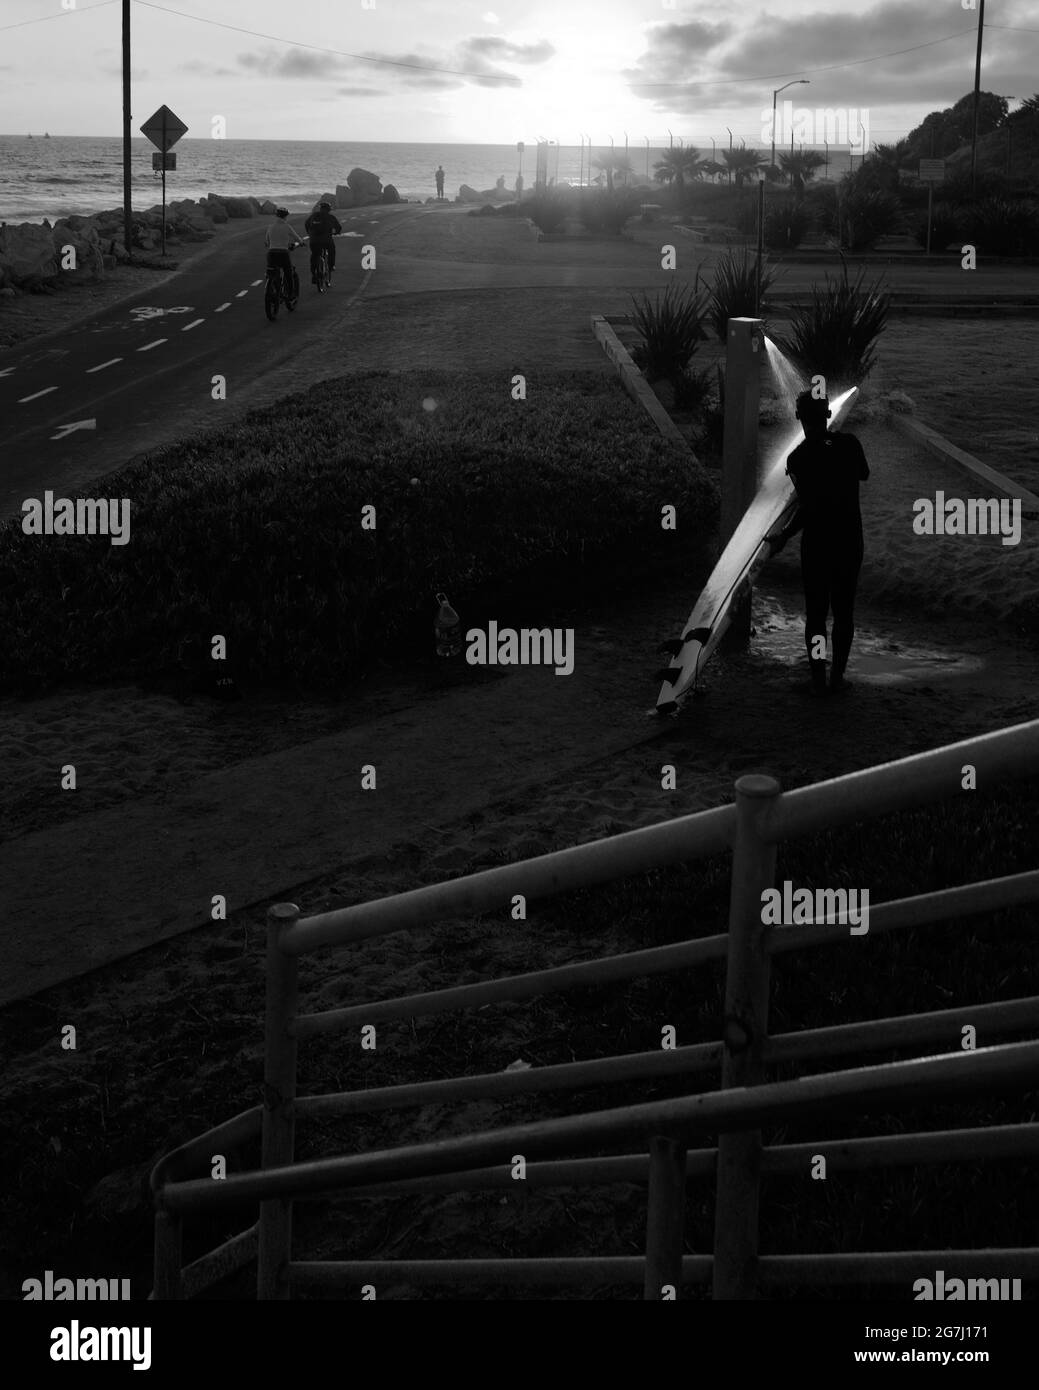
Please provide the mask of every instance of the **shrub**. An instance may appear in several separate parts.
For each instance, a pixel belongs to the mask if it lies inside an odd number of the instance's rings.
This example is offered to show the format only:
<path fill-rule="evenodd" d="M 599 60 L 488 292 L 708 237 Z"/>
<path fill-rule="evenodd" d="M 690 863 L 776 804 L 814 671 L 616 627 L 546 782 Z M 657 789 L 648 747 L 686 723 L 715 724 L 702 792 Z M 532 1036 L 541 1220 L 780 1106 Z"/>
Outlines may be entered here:
<path fill-rule="evenodd" d="M 633 296 L 633 321 L 642 338 L 644 369 L 648 380 L 654 381 L 664 377 L 675 378 L 685 370 L 700 341 L 706 338 L 703 321 L 708 296 L 706 289 L 699 289 L 699 269 L 694 286 L 678 287 L 673 283 L 652 301 L 644 294 L 640 300 Z"/>
<path fill-rule="evenodd" d="M 759 312 L 756 300 L 757 268 L 757 253 L 746 247 L 739 250 L 730 250 L 718 261 L 711 298 L 710 320 L 720 342 L 726 342 L 728 318 L 754 316 Z M 764 257 L 761 270 L 761 293 L 763 299 L 777 278 L 775 272 Z"/>
<path fill-rule="evenodd" d="M 639 197 L 632 192 L 616 188 L 612 192 L 605 190 L 593 192 L 584 190 L 578 204 L 577 215 L 588 231 L 596 234 L 619 235 L 625 224 L 639 210 Z"/>
<path fill-rule="evenodd" d="M 996 197 L 987 197 L 965 210 L 963 215 L 965 239 L 976 245 L 980 251 L 991 255 L 1008 256 L 1023 256 L 1039 252 L 1039 203 L 1027 199 L 1013 200 Z"/>
<path fill-rule="evenodd" d="M 835 191 L 827 190 L 828 196 L 824 202 L 826 231 L 837 238 L 842 248 L 853 253 L 867 251 L 873 248 L 880 237 L 897 231 L 902 224 L 903 218 L 901 205 L 897 196 L 879 189 L 853 189 L 845 192 L 843 185 L 839 205 Z"/>
<path fill-rule="evenodd" d="M 808 376 L 821 372 L 827 379 L 830 388 L 860 383 L 872 369 L 876 340 L 884 328 L 890 303 L 890 294 L 882 291 L 880 282 L 863 289 L 864 268 L 853 285 L 849 285 L 846 265 L 842 280 L 832 281 L 827 275 L 825 289 L 813 288 L 812 304 L 795 314 L 790 335 L 775 338 L 776 345 Z"/>
<path fill-rule="evenodd" d="M 764 227 L 764 244 L 771 250 L 792 250 L 799 246 L 804 236 L 811 226 L 811 216 L 802 204 L 785 204 L 775 208 L 767 214 Z"/>
<path fill-rule="evenodd" d="M 931 221 L 931 237 L 930 241 L 932 252 L 942 252 L 952 242 L 961 242 L 966 239 L 964 233 L 964 218 L 961 210 L 947 206 L 939 206 L 934 211 Z M 926 248 L 928 243 L 928 225 L 926 218 L 914 230 L 914 238 L 921 247 Z"/>
<path fill-rule="evenodd" d="M 523 211 L 543 233 L 552 233 L 560 230 L 570 213 L 568 202 L 558 193 L 539 193 L 523 202 Z"/>

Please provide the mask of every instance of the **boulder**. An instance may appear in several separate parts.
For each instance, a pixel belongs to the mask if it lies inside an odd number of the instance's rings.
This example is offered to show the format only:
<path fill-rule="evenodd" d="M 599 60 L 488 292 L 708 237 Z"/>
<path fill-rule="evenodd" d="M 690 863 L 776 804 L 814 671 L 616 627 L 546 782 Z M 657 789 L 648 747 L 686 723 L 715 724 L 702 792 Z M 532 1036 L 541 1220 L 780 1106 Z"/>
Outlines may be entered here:
<path fill-rule="evenodd" d="M 402 201 L 397 188 L 391 184 L 387 184 L 383 188 L 380 201 L 384 204 L 399 203 Z"/>
<path fill-rule="evenodd" d="M 35 224 L 21 224 L 0 226 L 0 267 L 4 271 L 6 279 L 16 285 L 23 283 L 57 279 L 58 270 L 52 229 Z"/>
<path fill-rule="evenodd" d="M 260 200 L 254 197 L 250 196 L 247 200 L 252 208 L 254 215 L 258 215 L 261 213 L 262 207 Z"/>
<path fill-rule="evenodd" d="M 334 207 L 348 209 L 354 206 L 354 195 L 352 190 L 346 185 L 337 185 L 334 201 Z"/>
<path fill-rule="evenodd" d="M 203 210 L 207 218 L 215 224 L 221 224 L 226 223 L 229 219 L 228 213 L 219 201 L 211 200 L 207 200 L 203 206 Z"/>
<path fill-rule="evenodd" d="M 347 185 L 356 197 L 363 199 L 372 199 L 377 200 L 381 197 L 382 189 L 381 180 L 371 172 L 355 167 L 347 176 Z"/>
<path fill-rule="evenodd" d="M 260 213 L 264 216 L 274 216 L 276 211 L 276 206 L 271 200 L 267 199 L 260 205 Z"/>
<path fill-rule="evenodd" d="M 425 201 L 426 205 L 435 204 L 438 200 L 434 197 L 428 197 Z"/>
<path fill-rule="evenodd" d="M 64 278 L 99 279 L 103 271 L 96 227 L 82 219 L 77 219 L 85 224 L 77 228 L 72 226 L 71 219 L 58 221 L 52 229 L 53 244 L 61 273 Z M 67 267 L 65 263 L 69 246 L 74 252 L 75 266 Z"/>
<path fill-rule="evenodd" d="M 253 217 L 255 213 L 249 199 L 237 197 L 225 197 L 221 201 L 223 207 L 229 218 L 240 219 Z"/>
<path fill-rule="evenodd" d="M 465 203 L 481 203 L 486 201 L 485 197 L 476 190 L 468 185 L 463 184 L 460 188 L 457 201 Z"/>

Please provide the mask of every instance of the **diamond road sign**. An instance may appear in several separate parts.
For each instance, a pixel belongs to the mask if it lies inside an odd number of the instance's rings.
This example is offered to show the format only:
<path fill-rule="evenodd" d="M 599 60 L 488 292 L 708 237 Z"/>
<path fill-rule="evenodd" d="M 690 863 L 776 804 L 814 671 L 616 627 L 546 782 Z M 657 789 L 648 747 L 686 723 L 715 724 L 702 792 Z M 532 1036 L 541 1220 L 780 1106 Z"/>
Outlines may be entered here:
<path fill-rule="evenodd" d="M 189 129 L 167 106 L 163 105 L 139 129 L 162 152 L 168 152 Z"/>

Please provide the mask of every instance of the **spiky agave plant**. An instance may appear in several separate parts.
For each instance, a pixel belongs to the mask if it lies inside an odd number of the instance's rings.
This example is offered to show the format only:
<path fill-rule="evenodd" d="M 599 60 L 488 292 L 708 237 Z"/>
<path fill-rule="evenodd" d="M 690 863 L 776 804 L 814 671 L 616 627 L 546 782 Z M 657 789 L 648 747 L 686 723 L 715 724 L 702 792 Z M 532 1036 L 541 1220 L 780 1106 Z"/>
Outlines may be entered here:
<path fill-rule="evenodd" d="M 643 341 L 643 354 L 647 379 L 653 381 L 682 374 L 701 342 L 706 338 L 703 322 L 708 297 L 706 287 L 701 290 L 699 268 L 693 285 L 679 287 L 673 284 L 651 301 L 648 295 L 633 298 L 632 320 Z"/>
<path fill-rule="evenodd" d="M 854 284 L 850 284 L 845 264 L 842 279 L 833 280 L 827 275 L 825 288 L 813 287 L 811 303 L 794 315 L 789 335 L 773 338 L 781 351 L 806 373 L 825 375 L 831 387 L 860 384 L 872 370 L 877 340 L 885 327 L 892 296 L 879 279 L 867 287 L 862 286 L 866 268 L 861 269 Z"/>
<path fill-rule="evenodd" d="M 732 317 L 753 317 L 758 314 L 757 293 L 757 254 L 745 247 L 738 251 L 730 250 L 718 261 L 711 297 L 710 319 L 719 341 L 726 342 L 728 320 Z M 776 280 L 776 270 L 768 264 L 768 257 L 763 257 L 761 272 L 761 294 L 764 298 Z"/>

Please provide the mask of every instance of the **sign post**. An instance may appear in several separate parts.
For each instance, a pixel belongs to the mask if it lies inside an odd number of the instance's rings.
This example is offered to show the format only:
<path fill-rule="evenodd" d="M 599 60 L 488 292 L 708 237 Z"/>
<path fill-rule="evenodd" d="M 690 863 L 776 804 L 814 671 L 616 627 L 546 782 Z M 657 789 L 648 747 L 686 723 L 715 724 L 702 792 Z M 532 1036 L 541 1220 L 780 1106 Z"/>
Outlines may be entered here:
<path fill-rule="evenodd" d="M 919 164 L 919 179 L 928 183 L 928 201 L 926 255 L 930 256 L 931 244 L 933 197 L 934 184 L 945 182 L 945 159 L 920 159 Z"/>
<path fill-rule="evenodd" d="M 153 157 L 153 169 L 162 169 L 162 209 L 161 254 L 166 255 L 166 169 L 176 170 L 176 156 L 168 153 L 189 128 L 164 104 L 140 127 L 141 131 L 162 153 Z"/>

